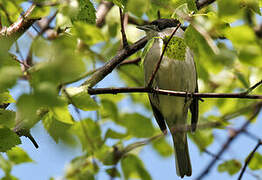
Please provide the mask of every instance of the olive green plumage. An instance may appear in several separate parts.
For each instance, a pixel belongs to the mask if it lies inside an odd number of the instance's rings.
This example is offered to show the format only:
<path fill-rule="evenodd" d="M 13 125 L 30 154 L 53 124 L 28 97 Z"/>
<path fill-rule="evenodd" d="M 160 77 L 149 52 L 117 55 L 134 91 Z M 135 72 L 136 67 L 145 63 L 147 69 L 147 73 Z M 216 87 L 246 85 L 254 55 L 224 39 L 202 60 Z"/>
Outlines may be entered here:
<path fill-rule="evenodd" d="M 187 122 L 188 109 L 191 110 L 192 117 L 191 119 L 192 129 L 195 130 L 198 119 L 198 100 L 196 99 L 163 95 L 155 94 L 148 94 L 153 111 L 155 117 L 161 130 L 165 131 L 167 125 L 172 135 L 175 151 L 177 175 L 183 178 L 185 176 L 191 176 L 192 172 L 187 140 L 187 133 L 183 130 Z M 189 48 L 185 44 L 183 38 L 184 31 L 180 28 L 179 28 L 168 46 L 166 53 L 163 58 L 152 85 L 155 88 L 179 91 L 184 91 L 189 93 L 198 91 L 197 84 L 197 78 L 196 69 L 192 53 Z M 146 31 L 148 39 L 154 38 L 154 43 L 147 53 L 144 60 L 144 68 L 145 82 L 147 83 L 152 75 L 158 61 L 163 50 L 164 44 L 164 40 L 170 36 L 178 23 L 176 20 L 166 19 L 159 19 L 148 25 L 137 27 Z"/>

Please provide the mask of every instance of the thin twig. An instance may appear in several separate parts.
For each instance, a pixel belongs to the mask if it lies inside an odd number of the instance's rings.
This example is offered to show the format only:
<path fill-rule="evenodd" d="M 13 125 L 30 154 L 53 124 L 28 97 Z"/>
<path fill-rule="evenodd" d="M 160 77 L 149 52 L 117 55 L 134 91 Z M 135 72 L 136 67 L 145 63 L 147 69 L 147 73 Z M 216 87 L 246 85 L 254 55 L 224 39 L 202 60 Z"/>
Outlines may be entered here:
<path fill-rule="evenodd" d="M 170 41 L 181 25 L 181 23 L 179 23 L 170 36 L 165 44 L 164 43 L 164 48 L 159 59 L 157 64 L 152 74 L 148 83 L 147 82 L 147 87 L 151 87 L 152 84 L 155 76 L 159 68 L 163 58 L 165 52 Z"/>
<path fill-rule="evenodd" d="M 254 155 L 257 150 L 262 144 L 262 142 L 259 140 L 257 144 L 250 154 L 245 162 L 245 163 L 242 170 L 241 171 L 240 176 L 239 174 L 238 180 L 241 180 L 247 167 L 247 166 L 254 156 Z"/>
<path fill-rule="evenodd" d="M 137 59 L 127 60 L 126 60 L 119 64 L 121 65 L 119 66 L 131 64 L 135 64 L 138 65 L 138 64 L 141 60 L 141 58 L 135 58 Z"/>
<path fill-rule="evenodd" d="M 196 179 L 196 180 L 200 180 L 204 178 L 210 171 L 216 162 L 228 148 L 230 145 L 236 138 L 240 134 L 247 128 L 252 120 L 257 116 L 260 111 L 262 104 L 261 102 L 255 109 L 255 110 L 253 114 L 241 127 L 241 128 L 236 131 L 230 136 L 226 142 L 221 148 L 214 159 L 212 160 L 202 172 Z"/>
<path fill-rule="evenodd" d="M 84 84 L 85 85 L 89 87 L 93 87 L 95 85 L 103 79 L 110 73 L 112 72 L 114 68 L 118 66 L 122 61 L 144 47 L 145 46 L 147 42 L 147 38 L 145 37 L 139 40 L 135 43 L 129 46 L 129 49 L 123 49 L 118 52 L 115 56 L 98 71 L 91 76 Z M 200 9 L 205 6 L 209 3 L 213 3 L 211 1 L 205 2 L 207 1 L 202 1 L 206 3 L 202 3 L 198 4 L 198 8 Z M 133 21 L 132 20 L 132 17 L 129 17 L 129 22 Z M 141 23 L 148 24 L 148 22 L 146 21 L 144 21 Z M 139 24 L 139 21 L 135 23 Z"/>
<path fill-rule="evenodd" d="M 248 94 L 254 90 L 255 89 L 262 84 L 262 80 L 260 80 L 260 81 L 256 83 L 256 84 L 249 88 L 244 92 L 244 94 Z"/>
<path fill-rule="evenodd" d="M 101 94 L 109 94 L 128 93 L 155 93 L 165 95 L 183 97 L 187 97 L 185 96 L 192 98 L 198 97 L 199 98 L 231 98 L 250 99 L 262 99 L 262 95 L 247 95 L 240 93 L 190 93 L 178 91 L 169 90 L 157 89 L 141 87 L 135 87 L 131 88 L 127 87 L 120 88 L 122 87 L 118 88 L 90 88 L 89 87 L 88 92 L 90 95 Z"/>
<path fill-rule="evenodd" d="M 125 32 L 124 17 L 124 13 L 123 15 L 122 10 L 119 6 L 120 20 L 121 26 L 121 30 L 122 38 L 123 48 L 128 48 L 129 44 L 128 46 L 127 38 Z"/>

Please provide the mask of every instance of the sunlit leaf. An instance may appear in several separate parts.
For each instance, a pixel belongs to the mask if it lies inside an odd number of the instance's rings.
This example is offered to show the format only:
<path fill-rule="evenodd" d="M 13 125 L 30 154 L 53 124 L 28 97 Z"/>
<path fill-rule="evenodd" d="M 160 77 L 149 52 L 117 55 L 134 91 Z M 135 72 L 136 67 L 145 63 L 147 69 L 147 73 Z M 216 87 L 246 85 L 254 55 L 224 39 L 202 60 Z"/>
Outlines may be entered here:
<path fill-rule="evenodd" d="M 91 119 L 85 119 L 78 122 L 76 122 L 72 128 L 74 134 L 76 134 L 80 141 L 82 145 L 82 149 L 87 151 L 88 152 L 92 152 L 100 148 L 103 144 L 102 138 L 101 137 L 101 133 L 100 126 L 95 122 Z"/>
<path fill-rule="evenodd" d="M 190 137 L 193 141 L 198 147 L 200 152 L 203 152 L 209 145 L 213 143 L 214 139 L 214 137 L 212 131 L 213 130 L 200 130 L 202 131 L 197 131 L 193 134 L 190 134 Z"/>
<path fill-rule="evenodd" d="M 256 152 L 255 152 L 253 157 L 248 165 L 248 167 L 252 170 L 257 170 L 262 168 L 262 155 L 260 153 Z"/>
<path fill-rule="evenodd" d="M 121 125 L 122 125 L 127 128 L 128 133 L 133 135 L 133 136 L 141 138 L 144 137 L 149 137 L 153 135 L 154 133 L 154 129 L 152 123 L 150 119 L 141 115 L 142 114 L 134 113 L 132 114 L 125 114 L 120 118 L 121 120 Z"/>
<path fill-rule="evenodd" d="M 121 160 L 121 165 L 124 175 L 125 179 L 127 179 L 138 176 L 141 179 L 147 180 L 151 180 L 151 176 L 150 175 L 144 167 L 143 162 L 136 156 L 132 154 L 129 154 Z"/>
<path fill-rule="evenodd" d="M 158 139 L 154 141 L 153 141 L 152 145 L 153 147 L 159 154 L 160 155 L 164 157 L 168 157 L 172 155 L 173 153 L 173 149 L 171 145 L 170 147 L 170 145 L 163 136 L 162 138 Z"/>
<path fill-rule="evenodd" d="M 21 143 L 21 141 L 17 134 L 9 129 L 5 127 L 1 127 L 0 130 L 0 140 L 1 138 L 0 145 L 0 152 L 4 152 Z"/>
<path fill-rule="evenodd" d="M 230 175 L 232 176 L 232 175 L 236 174 L 240 170 L 242 166 L 240 162 L 239 161 L 235 159 L 230 159 L 232 160 L 225 161 L 221 164 L 218 167 L 218 171 L 221 172 L 226 172 Z"/>
<path fill-rule="evenodd" d="M 16 164 L 19 164 L 29 162 L 33 162 L 33 161 L 29 156 L 22 148 L 18 147 L 13 147 L 12 149 L 7 151 L 7 155 L 9 160 Z"/>

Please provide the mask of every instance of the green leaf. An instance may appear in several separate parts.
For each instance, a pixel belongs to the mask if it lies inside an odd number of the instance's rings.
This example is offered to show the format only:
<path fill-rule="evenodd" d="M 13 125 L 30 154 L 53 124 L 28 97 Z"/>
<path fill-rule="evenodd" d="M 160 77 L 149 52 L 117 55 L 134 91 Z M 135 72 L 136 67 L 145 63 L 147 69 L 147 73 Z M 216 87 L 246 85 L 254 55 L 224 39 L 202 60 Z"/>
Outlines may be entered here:
<path fill-rule="evenodd" d="M 66 91 L 70 97 L 73 102 L 73 103 L 76 107 L 85 111 L 91 111 L 98 110 L 99 108 L 98 104 L 94 101 L 86 91 L 80 87 L 70 87 L 66 89 Z"/>
<path fill-rule="evenodd" d="M 155 132 L 151 121 L 150 119 L 137 113 L 132 113 L 134 114 L 126 114 L 122 115 L 121 120 L 121 125 L 122 125 L 127 128 L 128 134 L 130 134 L 134 136 L 135 137 L 141 138 L 153 136 L 154 132 Z"/>
<path fill-rule="evenodd" d="M 242 0 L 242 5 L 247 7 L 252 10 L 256 13 L 260 15 L 261 15 L 261 13 L 259 5 L 259 0 Z"/>
<path fill-rule="evenodd" d="M 61 35 L 54 40 L 49 43 L 40 38 L 36 41 L 35 40 L 33 46 L 37 57 L 45 59 L 37 64 L 32 68 L 30 73 L 32 78 L 31 82 L 33 87 L 37 89 L 39 82 L 49 82 L 58 86 L 64 83 L 73 81 L 81 76 L 86 70 L 86 66 L 82 59 L 80 55 L 76 53 L 76 47 L 77 43 L 75 38 L 71 36 Z"/>
<path fill-rule="evenodd" d="M 5 66 L 1 68 L 0 69 L 0 77 L 6 77 L 4 78 L 0 78 L 0 92 L 3 91 L 4 91 L 8 88 L 10 88 L 15 85 L 17 80 L 22 74 L 21 69 L 19 67 L 9 66 Z"/>
<path fill-rule="evenodd" d="M 116 5 L 123 9 L 125 9 L 127 2 L 127 0 L 108 0 L 112 2 Z"/>
<path fill-rule="evenodd" d="M 127 156 L 121 159 L 121 167 L 124 174 L 124 176 L 126 180 L 130 178 L 138 176 L 140 180 L 141 179 L 146 180 L 151 180 L 151 176 L 150 175 L 145 168 L 142 161 L 136 156 L 132 154 L 128 154 Z"/>
<path fill-rule="evenodd" d="M 54 140 L 57 144 L 58 143 L 60 139 L 65 140 L 69 135 L 69 131 L 72 125 L 68 123 L 64 123 L 58 120 L 52 111 L 49 111 L 43 118 L 42 122 L 44 126 L 44 127 L 49 134 Z"/>
<path fill-rule="evenodd" d="M 249 82 L 244 75 L 240 72 L 236 71 L 235 73 L 238 78 L 238 79 L 242 84 L 245 88 L 249 88 L 250 87 L 250 83 Z"/>
<path fill-rule="evenodd" d="M 47 6 L 43 6 L 39 7 L 41 6 L 36 6 L 33 11 L 30 15 L 30 18 L 41 18 L 49 15 L 50 14 L 50 10 L 51 8 Z"/>
<path fill-rule="evenodd" d="M 142 0 L 144 1 L 138 0 L 133 0 L 131 1 L 127 1 L 127 7 L 128 11 L 129 11 L 135 15 L 139 17 L 141 17 L 147 10 L 149 8 L 150 2 L 149 0 Z"/>
<path fill-rule="evenodd" d="M 110 169 L 106 169 L 106 173 L 111 177 L 121 177 L 120 173 L 117 168 L 108 168 Z"/>
<path fill-rule="evenodd" d="M 34 96 L 32 95 L 25 94 L 21 95 L 17 101 L 17 107 L 16 120 L 16 124 L 19 124 L 19 128 L 22 128 L 29 129 L 35 125 L 40 119 L 37 115 L 37 109 L 39 108 L 38 103 Z"/>
<path fill-rule="evenodd" d="M 133 64 L 127 64 L 129 65 L 120 66 L 118 69 L 119 75 L 122 80 L 124 80 L 124 81 L 127 85 L 132 87 L 133 86 L 143 86 L 144 84 L 144 75 L 142 70 L 141 67 L 138 66 Z"/>
<path fill-rule="evenodd" d="M 147 55 L 149 50 L 150 50 L 154 43 L 156 39 L 157 38 L 153 38 L 149 40 L 143 50 L 141 57 L 141 60 L 142 64 L 141 62 L 142 66 L 144 64 L 144 60 L 146 56 Z"/>
<path fill-rule="evenodd" d="M 35 85 L 34 91 L 35 90 L 33 95 L 38 104 L 38 106 L 44 107 L 48 107 L 61 106 L 63 103 L 61 99 L 60 100 L 58 94 L 57 90 L 57 86 L 55 84 L 48 82 L 40 82 L 42 83 L 38 83 L 36 87 Z"/>
<path fill-rule="evenodd" d="M 75 22 L 74 24 L 74 28 L 72 29 L 72 33 L 76 36 L 80 38 L 82 40 L 88 45 L 93 45 L 97 43 L 105 41 L 105 38 L 100 29 L 95 26 L 90 24 L 86 24 L 82 22 Z"/>
<path fill-rule="evenodd" d="M 8 110 L 4 110 L 0 109 L 0 125 L 3 126 L 10 128 L 13 128 L 15 124 L 15 119 L 16 113 L 14 111 Z"/>
<path fill-rule="evenodd" d="M 233 44 L 236 48 L 244 48 L 247 46 L 245 45 L 253 44 L 255 41 L 256 37 L 253 30 L 248 26 L 246 25 L 243 25 L 239 26 L 228 28 L 225 31 L 225 35 Z"/>
<path fill-rule="evenodd" d="M 126 137 L 128 135 L 126 134 L 120 133 L 113 130 L 109 128 L 106 132 L 105 137 L 105 139 L 109 138 L 114 139 L 121 139 Z"/>
<path fill-rule="evenodd" d="M 5 172 L 6 176 L 10 175 L 10 173 L 12 169 L 12 163 L 4 158 L 3 157 L 0 153 L 0 168 Z"/>
<path fill-rule="evenodd" d="M 212 130 L 200 130 L 202 131 L 197 131 L 193 134 L 190 134 L 190 137 L 197 146 L 198 147 L 200 152 L 204 152 L 202 151 L 207 148 L 210 144 L 212 144 L 214 140 L 214 136 L 213 135 Z"/>
<path fill-rule="evenodd" d="M 0 152 L 5 152 L 15 146 L 22 143 L 21 142 L 21 141 L 17 134 L 12 131 L 9 129 L 5 127 L 1 127 L 0 130 L 0 140 L 1 138 L 0 145 Z"/>
<path fill-rule="evenodd" d="M 76 134 L 82 145 L 82 149 L 87 151 L 88 152 L 93 152 L 98 149 L 103 145 L 103 141 L 101 137 L 101 133 L 100 126 L 95 122 L 91 119 L 85 119 L 78 122 L 76 122 L 72 128 L 74 134 Z"/>
<path fill-rule="evenodd" d="M 161 138 L 154 141 L 153 141 L 152 145 L 153 147 L 159 154 L 160 155 L 164 157 L 168 157 L 172 155 L 173 153 L 173 149 L 171 145 L 170 147 L 170 145 L 163 136 L 162 138 L 161 136 Z"/>
<path fill-rule="evenodd" d="M 110 100 L 106 99 L 101 99 L 102 108 L 101 109 L 99 112 L 100 112 L 101 116 L 103 119 L 110 118 L 116 122 L 118 122 L 118 109 L 115 103 Z"/>
<path fill-rule="evenodd" d="M 239 12 L 240 6 L 240 1 L 242 0 L 227 1 L 229 0 L 218 0 L 218 15 L 222 17 L 223 16 L 229 16 L 234 15 Z"/>
<path fill-rule="evenodd" d="M 66 103 L 62 106 L 58 106 L 51 108 L 50 107 L 50 111 L 54 114 L 53 115 L 55 118 L 57 120 L 67 124 L 74 124 L 74 122 L 68 108 L 68 106 Z"/>
<path fill-rule="evenodd" d="M 170 41 L 167 46 L 165 54 L 166 56 L 172 59 L 184 61 L 185 60 L 186 50 L 187 46 L 186 45 L 183 38 L 178 37 L 174 36 Z M 169 38 L 168 36 L 167 38 Z"/>
<path fill-rule="evenodd" d="M 257 170 L 262 169 L 262 155 L 260 153 L 256 152 L 255 152 L 253 157 L 248 165 L 248 167 L 252 170 Z"/>
<path fill-rule="evenodd" d="M 33 161 L 23 149 L 19 147 L 13 147 L 12 149 L 7 151 L 7 155 L 10 161 L 11 161 L 16 164 L 19 164 L 29 162 L 33 162 Z"/>
<path fill-rule="evenodd" d="M 9 174 L 4 177 L 0 179 L 2 180 L 20 180 L 14 176 L 13 176 Z"/>
<path fill-rule="evenodd" d="M 0 93 L 0 105 L 5 104 L 12 103 L 16 102 L 15 101 L 12 97 L 9 92 L 5 91 L 7 92 L 4 92 Z"/>
<path fill-rule="evenodd" d="M 94 176 L 98 171 L 99 170 L 97 164 L 90 158 L 85 155 L 81 156 L 80 156 L 73 159 L 68 166 L 66 173 L 66 179 L 73 180 L 84 180 L 86 179 L 95 180 Z"/>
<path fill-rule="evenodd" d="M 189 11 L 188 5 L 189 4 L 185 3 L 176 8 L 174 12 L 171 17 L 175 19 L 178 19 L 181 23 L 185 23 L 183 22 L 190 20 L 191 14 L 190 9 Z"/>
<path fill-rule="evenodd" d="M 231 174 L 231 176 L 235 174 L 240 170 L 242 166 L 240 162 L 239 161 L 235 159 L 230 159 L 232 160 L 225 161 L 221 164 L 218 167 L 218 171 L 221 172 L 227 172 L 230 176 Z"/>
<path fill-rule="evenodd" d="M 96 20 L 96 11 L 91 1 L 89 0 L 78 0 L 79 6 L 79 10 L 77 14 L 73 19 L 72 17 L 72 21 L 80 21 L 90 24 L 95 24 Z"/>

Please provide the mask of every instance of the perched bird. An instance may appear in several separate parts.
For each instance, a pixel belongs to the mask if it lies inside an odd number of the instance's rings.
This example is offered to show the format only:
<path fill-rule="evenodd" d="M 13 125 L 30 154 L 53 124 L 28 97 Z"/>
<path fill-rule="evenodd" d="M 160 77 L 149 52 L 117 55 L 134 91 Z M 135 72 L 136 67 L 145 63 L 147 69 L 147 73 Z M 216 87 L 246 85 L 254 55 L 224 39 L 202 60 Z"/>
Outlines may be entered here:
<path fill-rule="evenodd" d="M 167 125 L 172 135 L 174 145 L 176 161 L 176 169 L 177 175 L 183 178 L 185 176 L 191 176 L 192 172 L 187 140 L 187 132 L 184 130 L 187 123 L 187 118 L 189 107 L 192 115 L 191 122 L 191 127 L 193 131 L 195 131 L 198 118 L 198 100 L 187 97 L 179 97 L 155 94 L 149 94 L 149 98 L 155 118 L 162 131 L 166 133 L 166 125 Z M 184 32 L 180 27 L 176 32 L 168 45 L 160 66 L 153 80 L 152 87 L 161 89 L 188 92 L 186 93 L 198 92 L 196 67 L 194 61 L 193 54 L 185 44 L 183 38 Z M 154 38 L 154 41 L 147 53 L 144 60 L 144 71 L 145 83 L 148 83 L 159 60 L 164 47 L 165 42 L 175 29 L 179 22 L 173 19 L 159 19 L 150 23 L 149 25 L 139 26 L 137 28 L 145 31 L 147 36 L 148 40 Z M 170 49 L 174 45 L 174 49 Z"/>

